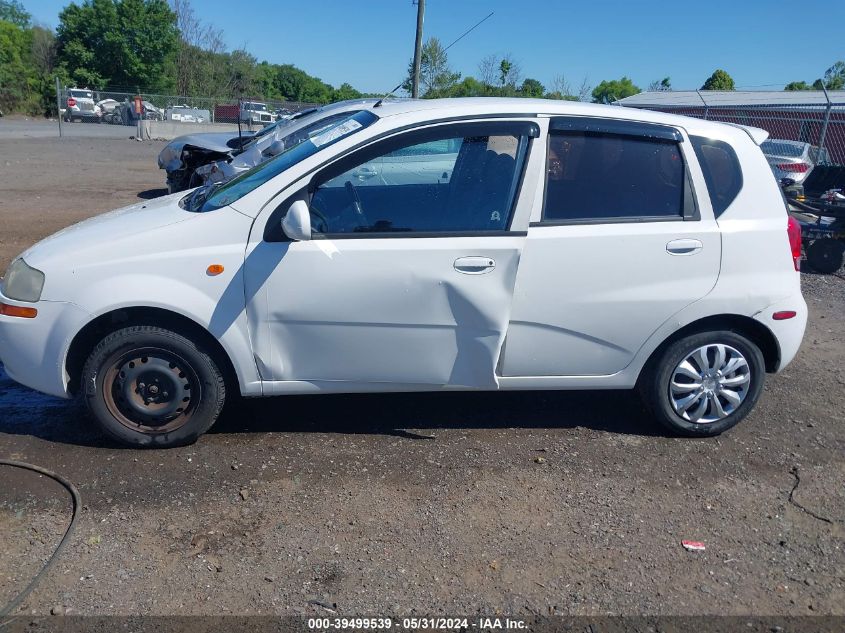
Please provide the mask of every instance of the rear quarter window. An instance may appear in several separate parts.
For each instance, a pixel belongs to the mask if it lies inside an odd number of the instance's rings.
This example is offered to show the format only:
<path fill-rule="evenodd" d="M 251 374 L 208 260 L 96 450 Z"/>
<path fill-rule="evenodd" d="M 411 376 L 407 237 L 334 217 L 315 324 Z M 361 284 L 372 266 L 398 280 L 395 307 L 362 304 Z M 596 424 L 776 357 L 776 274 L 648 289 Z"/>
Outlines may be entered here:
<path fill-rule="evenodd" d="M 743 183 L 742 172 L 739 161 L 733 148 L 725 142 L 698 136 L 689 136 L 702 170 L 714 212 L 715 217 L 719 217 L 735 199 L 740 191 Z"/>

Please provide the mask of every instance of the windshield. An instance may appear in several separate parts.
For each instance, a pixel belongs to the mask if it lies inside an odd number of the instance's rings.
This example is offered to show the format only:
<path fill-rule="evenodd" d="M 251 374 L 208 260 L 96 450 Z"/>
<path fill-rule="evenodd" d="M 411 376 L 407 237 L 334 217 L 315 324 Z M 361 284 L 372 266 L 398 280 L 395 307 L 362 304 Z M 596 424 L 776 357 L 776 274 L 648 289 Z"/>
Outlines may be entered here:
<path fill-rule="evenodd" d="M 267 109 L 266 105 L 262 103 L 245 103 L 244 105 L 245 109 L 255 111 L 266 111 Z"/>
<path fill-rule="evenodd" d="M 71 97 L 83 99 L 87 98 L 88 99 L 92 99 L 93 97 L 92 93 L 87 91 L 75 90 L 69 90 L 69 94 Z"/>
<path fill-rule="evenodd" d="M 761 147 L 765 155 L 766 154 L 775 156 L 792 157 L 801 157 L 804 150 L 804 146 L 781 142 L 767 140 L 762 143 Z"/>
<path fill-rule="evenodd" d="M 193 211 L 211 211 L 233 203 L 294 165 L 306 159 L 321 150 L 367 127 L 379 118 L 370 111 L 359 111 L 316 131 L 305 141 L 290 148 L 273 158 L 247 171 L 220 187 L 205 186 L 195 191 L 188 200 L 186 206 Z"/>

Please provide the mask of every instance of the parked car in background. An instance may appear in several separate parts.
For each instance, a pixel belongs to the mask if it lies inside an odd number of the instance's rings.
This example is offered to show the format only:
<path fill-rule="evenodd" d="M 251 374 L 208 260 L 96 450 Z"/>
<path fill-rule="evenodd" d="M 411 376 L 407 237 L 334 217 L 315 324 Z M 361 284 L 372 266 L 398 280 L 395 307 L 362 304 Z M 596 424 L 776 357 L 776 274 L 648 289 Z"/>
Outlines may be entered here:
<path fill-rule="evenodd" d="M 474 390 L 637 389 L 655 419 L 677 435 L 714 436 L 734 426 L 752 410 L 762 392 L 766 373 L 782 371 L 799 351 L 808 311 L 800 290 L 800 235 L 759 147 L 766 131 L 641 110 L 550 100 L 479 98 L 386 102 L 359 108 L 230 182 L 147 201 L 84 222 L 37 243 L 12 262 L 0 287 L 0 355 L 9 377 L 34 389 L 65 398 L 81 393 L 100 428 L 119 441 L 144 448 L 188 444 L 211 427 L 231 394 L 250 396 L 321 393 Z M 359 179 L 360 169 L 382 163 L 398 166 L 397 157 L 416 157 L 396 180 Z M 764 418 L 748 434 L 767 432 Z"/>
<path fill-rule="evenodd" d="M 283 120 L 292 118 L 297 112 L 290 110 L 286 108 L 277 108 L 274 112 L 275 120 Z"/>
<path fill-rule="evenodd" d="M 228 157 L 210 162 L 195 169 L 193 183 L 196 186 L 207 183 L 223 183 L 248 170 L 299 144 L 340 119 L 376 103 L 378 99 L 360 99 L 340 102 L 301 112 L 293 117 L 264 128 L 254 135 L 242 150 Z"/>
<path fill-rule="evenodd" d="M 67 90 L 65 108 L 63 113 L 63 117 L 66 122 L 80 121 L 85 122 L 94 122 L 99 123 L 101 120 L 100 115 L 95 106 L 94 94 L 90 89 L 84 88 L 71 88 Z"/>
<path fill-rule="evenodd" d="M 780 139 L 769 139 L 762 143 L 761 148 L 777 180 L 790 177 L 796 184 L 802 183 L 818 162 L 826 162 L 827 152 L 805 142 Z"/>
<path fill-rule="evenodd" d="M 245 101 L 241 105 L 239 115 L 241 122 L 251 125 L 264 125 L 272 123 L 275 119 L 274 114 L 269 111 L 265 103 Z"/>
<path fill-rule="evenodd" d="M 324 119 L 354 111 L 375 103 L 375 99 L 347 101 L 297 112 L 291 118 L 281 120 L 254 133 L 243 130 L 241 136 L 229 133 L 200 133 L 179 137 L 167 144 L 158 157 L 159 168 L 165 170 L 167 187 L 171 193 L 201 185 L 207 181 L 222 182 L 258 164 L 300 141 Z M 304 133 L 299 131 L 308 128 Z"/>
<path fill-rule="evenodd" d="M 211 120 L 210 110 L 202 108 L 195 108 L 186 104 L 169 106 L 165 111 L 165 116 L 166 120 L 178 121 L 188 123 L 205 123 Z"/>

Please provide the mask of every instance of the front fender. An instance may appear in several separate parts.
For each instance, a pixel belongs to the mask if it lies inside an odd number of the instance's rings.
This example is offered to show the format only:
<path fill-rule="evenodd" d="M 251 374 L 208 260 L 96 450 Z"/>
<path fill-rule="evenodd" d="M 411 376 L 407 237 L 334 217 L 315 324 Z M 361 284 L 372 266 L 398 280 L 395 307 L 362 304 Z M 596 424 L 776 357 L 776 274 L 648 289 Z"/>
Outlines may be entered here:
<path fill-rule="evenodd" d="M 76 299 L 77 305 L 85 306 L 92 316 L 89 322 L 112 312 L 132 308 L 156 308 L 176 314 L 192 321 L 207 331 L 218 340 L 231 361 L 238 378 L 243 395 L 261 395 L 261 379 L 256 366 L 250 342 L 243 290 L 243 271 L 239 266 L 229 279 L 223 280 L 226 286 L 219 297 L 204 292 L 204 288 L 190 285 L 180 280 L 157 275 L 123 275 L 106 279 L 90 285 Z M 137 292 L 139 288 L 145 288 L 142 293 Z"/>

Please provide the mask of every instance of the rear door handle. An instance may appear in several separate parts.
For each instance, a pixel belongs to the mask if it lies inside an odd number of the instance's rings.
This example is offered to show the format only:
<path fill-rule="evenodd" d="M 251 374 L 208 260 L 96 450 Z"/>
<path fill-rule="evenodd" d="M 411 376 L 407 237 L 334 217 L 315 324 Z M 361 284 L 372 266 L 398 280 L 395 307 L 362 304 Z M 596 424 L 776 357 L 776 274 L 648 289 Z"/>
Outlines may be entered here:
<path fill-rule="evenodd" d="M 669 242 L 666 246 L 666 251 L 673 255 L 691 255 L 700 252 L 703 248 L 703 244 L 700 240 L 694 239 L 677 239 Z"/>
<path fill-rule="evenodd" d="M 495 262 L 492 258 L 480 256 L 467 256 L 456 259 L 454 263 L 454 269 L 459 272 L 465 274 L 482 274 L 490 272 L 495 268 Z"/>

